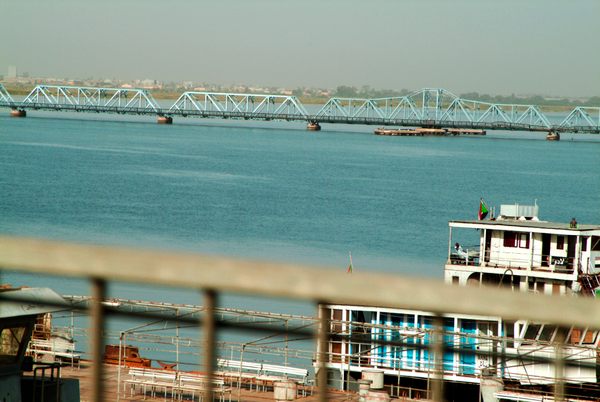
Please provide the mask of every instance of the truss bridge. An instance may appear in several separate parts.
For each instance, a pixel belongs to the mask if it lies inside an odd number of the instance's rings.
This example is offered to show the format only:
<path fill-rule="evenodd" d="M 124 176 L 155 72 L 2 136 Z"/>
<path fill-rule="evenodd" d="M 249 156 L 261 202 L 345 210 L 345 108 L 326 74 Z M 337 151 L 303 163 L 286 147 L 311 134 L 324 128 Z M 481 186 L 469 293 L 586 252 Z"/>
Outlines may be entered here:
<path fill-rule="evenodd" d="M 585 133 L 600 134 L 600 107 L 579 106 L 574 108 L 565 107 L 566 114 L 544 113 L 538 105 L 491 103 L 460 98 L 445 89 L 433 88 L 422 89 L 406 96 L 370 99 L 332 97 L 324 105 L 305 107 L 297 97 L 274 94 L 258 94 L 199 92 L 183 92 L 171 106 L 161 106 L 147 90 L 142 89 L 41 85 L 36 86 L 24 99 L 16 101 L 0 83 L 0 108 L 11 108 L 11 115 L 25 118 L 27 110 L 44 110 L 70 112 L 107 113 L 157 116 L 160 123 L 172 123 L 174 117 L 218 118 L 223 119 L 298 121 L 307 122 L 309 129 L 319 130 L 321 123 L 377 125 L 382 126 L 506 130 Z"/>

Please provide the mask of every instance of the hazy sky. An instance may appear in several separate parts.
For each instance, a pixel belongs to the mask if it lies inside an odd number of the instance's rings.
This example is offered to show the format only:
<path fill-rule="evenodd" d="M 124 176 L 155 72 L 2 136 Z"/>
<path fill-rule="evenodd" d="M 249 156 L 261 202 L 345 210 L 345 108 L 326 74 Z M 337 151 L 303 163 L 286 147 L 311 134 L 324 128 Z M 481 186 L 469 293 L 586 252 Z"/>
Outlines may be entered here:
<path fill-rule="evenodd" d="M 600 0 L 296 0 L 217 0 L 213 1 L 121 0 L 0 0 L 0 74 L 5 75 L 9 65 L 16 65 L 19 71 L 41 76 L 85 78 L 154 79 L 169 81 L 190 80 L 221 84 L 237 83 L 289 87 L 306 86 L 334 88 L 339 85 L 368 86 L 389 89 L 442 87 L 457 93 L 472 91 L 501 94 L 536 94 L 579 96 L 600 95 Z"/>

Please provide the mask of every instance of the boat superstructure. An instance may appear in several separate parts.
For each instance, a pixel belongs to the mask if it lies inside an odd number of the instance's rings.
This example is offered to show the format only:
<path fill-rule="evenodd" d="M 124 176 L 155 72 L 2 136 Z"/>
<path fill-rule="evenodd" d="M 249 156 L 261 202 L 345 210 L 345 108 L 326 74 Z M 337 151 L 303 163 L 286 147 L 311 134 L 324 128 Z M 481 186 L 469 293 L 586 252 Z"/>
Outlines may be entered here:
<path fill-rule="evenodd" d="M 486 220 L 462 221 L 451 221 L 447 260 L 444 272 L 446 282 L 460 285 L 477 284 L 500 286 L 509 286 L 524 291 L 531 291 L 548 294 L 566 294 L 577 293 L 592 294 L 595 289 L 600 286 L 600 225 L 578 224 L 574 218 L 569 223 L 561 223 L 542 221 L 538 219 L 538 206 L 502 205 L 499 217 Z M 472 233 L 474 228 L 480 233 L 477 245 L 468 247 L 460 246 L 461 234 L 466 230 Z"/>
<path fill-rule="evenodd" d="M 558 376 L 551 360 L 556 355 L 558 343 L 567 365 L 561 377 L 573 399 L 585 400 L 587 396 L 600 397 L 600 372 L 597 368 L 599 340 L 598 332 L 589 328 L 567 328 L 522 320 L 508 321 L 501 318 L 450 314 L 440 317 L 430 312 L 395 309 L 379 306 L 327 305 L 323 312 L 331 321 L 332 338 L 328 346 L 329 358 L 328 371 L 331 385 L 350 390 L 351 384 L 373 370 L 377 370 L 387 386 L 399 389 L 422 389 L 421 398 L 429 397 L 430 380 L 435 374 L 432 358 L 435 319 L 443 329 L 443 350 L 442 377 L 448 388 L 456 387 L 463 400 L 480 400 L 481 394 L 486 402 L 493 401 L 544 397 L 544 391 L 550 391 Z M 448 257 L 444 269 L 445 282 L 457 286 L 480 286 L 507 287 L 513 290 L 576 297 L 591 297 L 600 286 L 600 225 L 578 224 L 574 218 L 568 223 L 545 222 L 538 218 L 538 206 L 502 205 L 498 217 L 482 220 L 449 221 Z"/>

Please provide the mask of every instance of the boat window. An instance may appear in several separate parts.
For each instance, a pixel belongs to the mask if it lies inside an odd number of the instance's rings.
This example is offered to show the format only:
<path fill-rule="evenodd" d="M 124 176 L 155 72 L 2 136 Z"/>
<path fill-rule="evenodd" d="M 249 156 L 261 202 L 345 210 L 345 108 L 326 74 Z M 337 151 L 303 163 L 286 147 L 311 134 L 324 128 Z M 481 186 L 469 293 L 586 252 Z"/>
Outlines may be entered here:
<path fill-rule="evenodd" d="M 586 330 L 585 334 L 581 343 L 584 344 L 594 344 L 596 338 L 597 332 L 596 332 L 592 330 Z"/>
<path fill-rule="evenodd" d="M 13 327 L 11 328 L 3 328 L 0 334 L 0 363 L 12 363 L 16 362 L 19 352 L 21 348 L 23 339 L 26 331 L 26 327 Z"/>
<path fill-rule="evenodd" d="M 591 250 L 594 251 L 600 251 L 600 236 L 592 236 L 592 245 Z"/>
<path fill-rule="evenodd" d="M 404 315 L 400 314 L 391 313 L 390 316 L 391 325 L 397 327 L 402 327 L 404 324 Z"/>
<path fill-rule="evenodd" d="M 556 247 L 559 250 L 563 250 L 564 248 L 564 236 L 557 236 Z"/>
<path fill-rule="evenodd" d="M 515 323 L 510 321 L 508 321 L 504 323 L 504 334 L 507 340 L 507 344 L 506 346 L 510 348 L 514 347 L 514 340 L 513 342 L 514 336 L 514 331 Z"/>
<path fill-rule="evenodd" d="M 415 322 L 415 316 L 411 314 L 407 314 L 406 316 L 405 314 L 405 326 L 408 327 L 415 327 L 414 320 Z"/>
<path fill-rule="evenodd" d="M 512 231 L 505 231 L 504 234 L 504 239 L 503 243 L 504 247 L 517 247 L 517 233 Z"/>
<path fill-rule="evenodd" d="M 588 237 L 581 237 L 580 241 L 581 243 L 581 249 L 583 252 L 587 251 L 587 247 Z"/>
<path fill-rule="evenodd" d="M 526 339 L 524 340 L 535 340 L 539 331 L 541 327 L 541 325 L 535 324 L 529 324 L 527 327 L 524 338 Z"/>
<path fill-rule="evenodd" d="M 365 323 L 363 322 L 371 323 L 371 319 L 372 313 L 368 311 L 363 311 L 359 310 L 357 311 L 352 311 L 352 313 L 351 317 L 352 317 L 351 321 L 356 322 L 360 322 Z"/>
<path fill-rule="evenodd" d="M 529 234 L 525 233 L 521 233 L 520 235 L 519 233 L 519 248 L 529 248 Z"/>
<path fill-rule="evenodd" d="M 579 344 L 581 337 L 582 332 L 581 329 L 575 328 L 573 328 L 571 332 L 570 338 L 569 341 L 570 344 Z"/>
<path fill-rule="evenodd" d="M 570 329 L 568 328 L 563 327 L 559 327 L 557 330 L 554 340 L 556 342 L 566 342 Z"/>
<path fill-rule="evenodd" d="M 551 341 L 553 336 L 556 329 L 556 326 L 544 325 L 541 332 L 539 336 L 539 340 L 542 341 L 550 342 Z"/>
<path fill-rule="evenodd" d="M 490 326 L 488 322 L 478 322 L 477 326 L 478 328 L 478 334 L 482 336 L 486 336 L 493 335 L 490 331 Z"/>
<path fill-rule="evenodd" d="M 433 328 L 434 324 L 434 322 L 433 317 L 427 316 L 422 316 L 421 319 L 421 326 L 424 328 Z"/>
<path fill-rule="evenodd" d="M 338 333 L 342 331 L 342 325 L 341 321 L 343 320 L 343 311 L 339 309 L 333 309 L 332 312 L 332 318 L 334 322 L 332 324 L 332 330 L 334 333 Z"/>

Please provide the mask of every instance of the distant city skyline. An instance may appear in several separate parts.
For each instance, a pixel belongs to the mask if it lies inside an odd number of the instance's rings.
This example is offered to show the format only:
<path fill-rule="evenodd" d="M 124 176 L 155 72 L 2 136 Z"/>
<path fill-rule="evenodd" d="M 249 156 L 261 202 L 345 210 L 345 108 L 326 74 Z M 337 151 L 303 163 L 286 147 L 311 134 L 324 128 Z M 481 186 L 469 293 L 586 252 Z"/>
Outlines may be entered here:
<path fill-rule="evenodd" d="M 120 1 L 88 2 L 77 0 L 64 0 L 49 3 L 41 0 L 23 0 L 4 3 L 0 33 L 6 40 L 0 42 L 0 74 L 5 75 L 10 65 L 33 76 L 81 79 L 91 77 L 123 80 L 148 79 L 170 82 L 190 81 L 229 85 L 234 84 L 294 88 L 300 87 L 333 88 L 343 85 L 395 90 L 441 87 L 456 93 L 474 92 L 496 94 L 537 94 L 551 96 L 588 97 L 600 95 L 600 54 L 594 50 L 595 39 L 600 37 L 600 2 L 596 0 L 555 1 L 541 0 L 509 0 L 498 2 L 487 0 L 416 0 L 363 2 L 348 0 L 290 2 L 271 0 L 202 2 Z"/>

